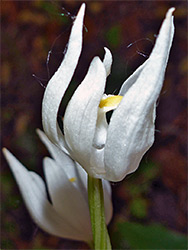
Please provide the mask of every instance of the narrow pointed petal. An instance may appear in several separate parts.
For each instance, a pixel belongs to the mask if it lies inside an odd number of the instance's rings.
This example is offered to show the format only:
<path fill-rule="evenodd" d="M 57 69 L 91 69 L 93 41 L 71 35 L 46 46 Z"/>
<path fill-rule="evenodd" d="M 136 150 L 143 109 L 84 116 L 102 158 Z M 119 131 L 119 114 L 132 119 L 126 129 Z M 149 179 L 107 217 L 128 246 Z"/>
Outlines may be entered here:
<path fill-rule="evenodd" d="M 8 150 L 4 148 L 3 152 L 7 160 L 16 180 L 23 197 L 24 201 L 29 212 L 31 216 L 36 223 L 38 225 L 45 231 L 51 234 L 59 237 L 63 237 L 71 239 L 78 240 L 83 241 L 81 240 L 87 241 L 88 239 L 79 231 L 78 231 L 69 224 L 66 217 L 62 218 L 54 209 L 47 199 L 47 197 L 44 183 L 41 177 L 35 173 L 27 170 Z"/>
<path fill-rule="evenodd" d="M 66 173 L 62 167 L 55 163 L 55 161 L 49 158 L 44 158 L 44 170 L 46 178 L 48 188 L 51 199 L 55 210 L 60 214 L 62 218 L 66 217 L 69 224 L 77 230 L 82 231 L 86 238 L 92 239 L 89 211 L 87 201 L 84 196 L 79 189 L 74 183 L 78 181 L 76 176 L 69 180 Z"/>
<path fill-rule="evenodd" d="M 99 58 L 95 57 L 91 63 L 87 75 L 83 81 L 76 90 L 67 107 L 64 118 L 64 127 L 65 139 L 67 144 L 72 152 L 74 159 L 82 165 L 88 173 L 92 173 L 93 169 L 88 165 L 90 161 L 90 155 L 92 148 L 93 140 L 95 132 L 98 109 L 98 106 L 102 97 L 104 91 L 106 78 L 106 72 L 103 64 Z"/>
<path fill-rule="evenodd" d="M 105 149 L 104 158 L 106 170 L 106 179 L 113 181 L 120 181 L 128 174 L 136 170 L 143 155 L 149 148 L 153 144 L 154 138 L 155 105 L 161 90 L 163 82 L 165 70 L 174 33 L 173 19 L 172 14 L 175 8 L 171 8 L 168 12 L 161 28 L 153 50 L 149 58 L 140 72 L 136 81 L 127 91 L 118 107 L 113 114 L 109 125 Z"/>
<path fill-rule="evenodd" d="M 64 142 L 62 138 L 63 136 L 58 125 L 57 121 L 57 117 L 59 106 L 61 102 L 63 96 L 70 82 L 73 75 L 79 59 L 81 51 L 82 45 L 82 40 L 83 20 L 85 8 L 85 4 L 82 5 L 75 20 L 72 28 L 68 45 L 67 51 L 61 64 L 57 71 L 50 80 L 45 91 L 43 100 L 42 105 L 42 119 L 43 127 L 45 132 L 52 142 L 53 142 L 57 145 L 61 146 L 62 143 L 64 149 Z"/>
<path fill-rule="evenodd" d="M 105 47 L 104 50 L 105 50 L 105 54 L 103 62 L 106 72 L 106 76 L 108 76 L 111 72 L 112 59 L 112 55 L 109 49 Z"/>

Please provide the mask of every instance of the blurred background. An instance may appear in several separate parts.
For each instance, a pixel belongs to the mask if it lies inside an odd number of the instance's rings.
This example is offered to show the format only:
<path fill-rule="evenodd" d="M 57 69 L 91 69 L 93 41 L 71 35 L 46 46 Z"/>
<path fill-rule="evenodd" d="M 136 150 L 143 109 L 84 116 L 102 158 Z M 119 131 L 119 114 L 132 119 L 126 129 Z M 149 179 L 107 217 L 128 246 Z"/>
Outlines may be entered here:
<path fill-rule="evenodd" d="M 165 14 L 170 7 L 176 7 L 175 15 L 175 35 L 167 69 L 163 89 L 160 96 L 157 109 L 156 132 L 156 138 L 154 144 L 144 157 L 138 170 L 125 178 L 122 182 L 112 184 L 114 211 L 114 217 L 109 227 L 113 248 L 120 249 L 186 249 L 186 241 L 185 237 L 187 228 L 186 205 L 187 175 L 186 164 L 187 88 L 187 21 L 187 1 L 86 1 L 87 5 L 85 20 L 84 41 L 82 54 L 73 80 L 60 110 L 60 116 L 62 116 L 67 102 L 75 89 L 81 81 L 86 73 L 90 62 L 95 55 L 104 56 L 104 45 L 111 50 L 114 59 L 111 74 L 108 79 L 106 93 L 116 93 L 126 78 L 142 63 L 148 58 Z M 42 164 L 42 158 L 48 154 L 35 132 L 36 127 L 42 129 L 41 118 L 41 104 L 45 86 L 58 67 L 63 58 L 73 20 L 81 4 L 79 1 L 31 1 L 1 1 L 2 32 L 1 43 L 2 59 L 1 63 L 2 95 L 2 147 L 7 147 L 28 169 L 33 170 L 43 177 Z M 1 249 L 90 249 L 83 243 L 68 240 L 49 235 L 37 227 L 30 217 L 26 209 L 16 183 L 7 164 L 2 155 L 1 186 Z"/>

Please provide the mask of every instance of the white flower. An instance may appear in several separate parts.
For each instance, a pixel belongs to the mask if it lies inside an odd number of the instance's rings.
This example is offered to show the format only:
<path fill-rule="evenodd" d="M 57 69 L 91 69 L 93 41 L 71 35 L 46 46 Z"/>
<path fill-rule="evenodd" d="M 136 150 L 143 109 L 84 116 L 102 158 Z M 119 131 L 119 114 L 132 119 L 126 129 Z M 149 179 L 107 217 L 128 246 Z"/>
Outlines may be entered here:
<path fill-rule="evenodd" d="M 31 216 L 38 226 L 50 234 L 61 237 L 88 242 L 92 240 L 92 235 L 87 194 L 87 175 L 85 171 L 67 155 L 50 142 L 46 135 L 41 130 L 36 130 L 39 136 L 48 149 L 53 159 L 48 157 L 44 158 L 44 170 L 46 182 L 50 198 L 52 203 L 50 203 L 47 197 L 46 187 L 42 178 L 35 173 L 26 169 L 8 150 L 4 148 L 3 152 L 8 162 L 17 182 L 28 210 Z M 112 216 L 111 187 L 107 181 L 103 181 L 106 222 L 108 224 Z"/>
<path fill-rule="evenodd" d="M 80 56 L 82 44 L 82 38 L 83 20 L 85 5 L 83 4 L 74 23 L 70 37 L 67 52 L 63 61 L 58 70 L 51 79 L 48 84 L 44 95 L 42 112 L 43 126 L 46 133 L 53 142 L 60 148 L 71 155 L 90 175 L 107 179 L 113 181 L 117 181 L 121 180 L 128 174 L 136 170 L 143 155 L 152 146 L 154 139 L 154 124 L 155 118 L 156 102 L 161 90 L 166 66 L 173 37 L 174 32 L 173 19 L 172 15 L 174 8 L 169 9 L 160 31 L 153 50 L 148 60 L 135 71 L 123 84 L 119 93 L 123 98 L 104 96 L 104 91 L 106 78 L 110 72 L 112 57 L 110 51 L 105 48 L 106 53 L 103 62 L 97 57 L 94 58 L 84 79 L 75 92 L 69 103 L 64 116 L 64 136 L 61 132 L 57 123 L 57 116 L 59 105 L 72 77 Z M 116 108 L 108 126 L 105 116 L 106 112 Z"/>
<path fill-rule="evenodd" d="M 52 142 L 62 150 L 69 154 L 75 160 L 92 176 L 98 178 L 103 178 L 113 181 L 120 181 L 128 174 L 136 170 L 143 156 L 153 143 L 154 139 L 154 127 L 156 107 L 156 103 L 162 87 L 165 71 L 174 34 L 173 15 L 174 8 L 169 9 L 161 28 L 151 55 L 123 84 L 118 95 L 123 97 L 104 96 L 104 91 L 106 79 L 110 72 L 112 57 L 109 50 L 105 47 L 105 56 L 103 62 L 97 56 L 92 60 L 87 74 L 82 82 L 78 87 L 69 102 L 65 112 L 64 121 L 64 135 L 60 130 L 57 121 L 57 117 L 59 106 L 76 68 L 81 51 L 82 43 L 83 15 L 84 17 L 85 4 L 82 5 L 72 28 L 66 54 L 59 68 L 49 82 L 44 94 L 42 109 L 42 118 L 44 130 Z M 108 125 L 106 121 L 105 112 L 115 109 Z"/>

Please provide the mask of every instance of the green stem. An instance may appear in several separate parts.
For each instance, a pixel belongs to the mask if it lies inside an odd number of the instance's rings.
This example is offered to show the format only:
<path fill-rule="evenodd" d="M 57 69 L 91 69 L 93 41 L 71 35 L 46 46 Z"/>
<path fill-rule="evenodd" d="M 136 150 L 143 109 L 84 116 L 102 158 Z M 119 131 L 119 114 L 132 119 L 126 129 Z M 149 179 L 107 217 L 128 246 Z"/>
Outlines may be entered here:
<path fill-rule="evenodd" d="M 93 237 L 94 244 L 94 248 L 100 250 L 108 249 L 109 250 L 111 249 L 111 245 L 105 221 L 104 206 L 103 189 L 102 185 L 102 181 L 103 180 L 94 178 L 88 175 L 88 193 L 89 205 L 91 221 Z"/>

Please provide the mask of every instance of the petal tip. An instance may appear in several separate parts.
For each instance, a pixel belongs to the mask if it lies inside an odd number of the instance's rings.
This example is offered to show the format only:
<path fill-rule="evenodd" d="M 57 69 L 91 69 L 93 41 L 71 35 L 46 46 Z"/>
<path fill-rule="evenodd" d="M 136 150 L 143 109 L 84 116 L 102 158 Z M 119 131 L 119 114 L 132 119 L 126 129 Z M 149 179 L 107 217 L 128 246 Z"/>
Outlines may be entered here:
<path fill-rule="evenodd" d="M 41 130 L 37 128 L 35 131 L 36 131 L 36 133 L 40 139 L 42 142 L 45 136 L 45 133 Z"/>
<path fill-rule="evenodd" d="M 9 152 L 7 148 L 3 147 L 2 150 L 2 152 L 6 160 L 8 160 L 10 152 Z"/>
<path fill-rule="evenodd" d="M 44 132 L 38 128 L 35 130 L 37 135 L 40 137 L 44 134 Z"/>
<path fill-rule="evenodd" d="M 49 164 L 55 161 L 51 158 L 47 156 L 46 155 L 43 159 L 43 164 L 44 162 L 43 167 L 44 168 L 46 168 L 46 166 L 51 165 Z"/>
<path fill-rule="evenodd" d="M 110 51 L 107 47 L 104 47 L 105 53 L 105 55 L 103 61 L 104 66 L 106 70 L 106 74 L 108 77 L 109 73 L 110 75 L 112 62 L 113 58 L 112 60 L 112 55 Z"/>
<path fill-rule="evenodd" d="M 7 152 L 7 149 L 4 147 L 3 146 L 2 151 L 4 154 Z"/>
<path fill-rule="evenodd" d="M 79 15 L 83 16 L 85 12 L 86 5 L 87 4 L 83 3 L 80 8 L 78 12 L 77 17 Z"/>
<path fill-rule="evenodd" d="M 170 18 L 175 10 L 175 7 L 173 7 L 169 9 L 166 14 L 166 18 Z"/>
<path fill-rule="evenodd" d="M 92 61 L 91 64 L 98 64 L 102 65 L 102 63 L 101 59 L 97 56 L 95 56 Z"/>
<path fill-rule="evenodd" d="M 80 8 L 81 9 L 85 10 L 86 6 L 85 2 L 84 4 L 83 2 Z"/>
<path fill-rule="evenodd" d="M 40 129 L 36 128 L 38 129 L 35 130 L 38 135 L 40 133 Z"/>
<path fill-rule="evenodd" d="M 3 147 L 2 150 L 2 152 L 4 156 L 6 159 L 7 160 L 12 156 L 14 156 L 12 154 L 7 148 Z"/>
<path fill-rule="evenodd" d="M 104 47 L 105 52 L 110 52 L 110 50 L 106 47 Z"/>

